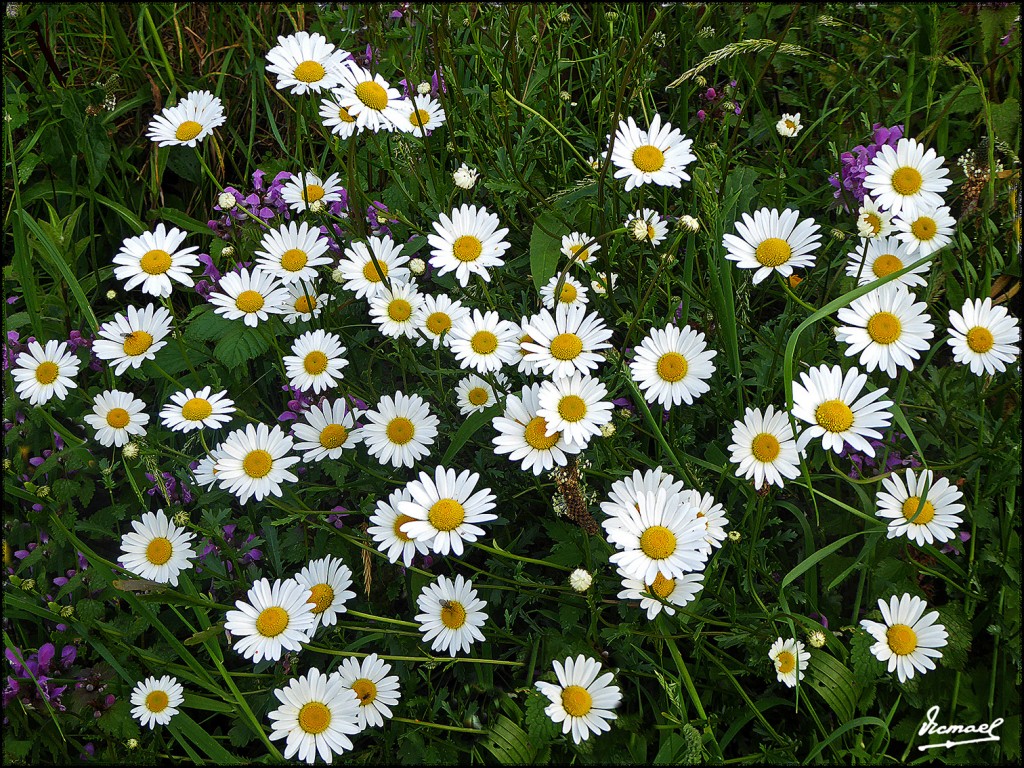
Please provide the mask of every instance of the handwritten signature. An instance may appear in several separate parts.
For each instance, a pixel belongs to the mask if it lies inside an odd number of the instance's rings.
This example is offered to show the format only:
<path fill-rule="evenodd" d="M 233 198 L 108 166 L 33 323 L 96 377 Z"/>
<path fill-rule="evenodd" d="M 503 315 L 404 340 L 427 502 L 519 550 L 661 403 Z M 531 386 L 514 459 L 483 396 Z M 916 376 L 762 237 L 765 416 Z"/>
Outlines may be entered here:
<path fill-rule="evenodd" d="M 917 748 L 921 751 L 937 748 L 951 748 L 955 746 L 976 743 L 999 741 L 1000 737 L 993 732 L 1004 723 L 1004 718 L 1000 717 L 989 723 L 984 723 L 977 725 L 968 725 L 952 724 L 943 726 L 936 723 L 941 708 L 937 705 L 933 705 L 926 713 L 927 720 L 919 727 L 918 736 L 966 734 L 965 735 L 977 734 L 983 737 L 956 741 L 949 740 L 942 742 L 921 745 Z"/>

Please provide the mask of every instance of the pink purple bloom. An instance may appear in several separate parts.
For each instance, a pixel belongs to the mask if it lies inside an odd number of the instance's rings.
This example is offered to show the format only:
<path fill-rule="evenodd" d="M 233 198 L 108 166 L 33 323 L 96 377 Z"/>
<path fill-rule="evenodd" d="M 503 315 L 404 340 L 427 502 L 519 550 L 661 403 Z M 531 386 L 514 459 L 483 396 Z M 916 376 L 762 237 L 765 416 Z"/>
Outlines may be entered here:
<path fill-rule="evenodd" d="M 890 145 L 894 150 L 903 134 L 903 125 L 898 125 L 888 128 L 876 122 L 873 126 L 873 142 L 867 146 L 859 145 L 841 155 L 842 166 L 839 172 L 829 177 L 830 184 L 835 188 L 834 197 L 839 200 L 847 192 L 853 199 L 853 209 L 863 202 L 865 194 L 863 183 L 867 176 L 867 169 L 883 145 Z M 843 198 L 844 210 L 851 210 L 851 203 Z"/>

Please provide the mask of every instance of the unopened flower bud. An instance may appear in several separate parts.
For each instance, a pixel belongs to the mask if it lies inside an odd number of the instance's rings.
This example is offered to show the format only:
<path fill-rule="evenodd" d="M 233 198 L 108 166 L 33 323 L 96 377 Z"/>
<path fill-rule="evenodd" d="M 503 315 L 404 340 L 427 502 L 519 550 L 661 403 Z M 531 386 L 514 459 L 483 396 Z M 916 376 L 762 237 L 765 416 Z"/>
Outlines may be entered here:
<path fill-rule="evenodd" d="M 430 93 L 431 89 L 431 84 L 428 82 L 422 82 L 417 87 L 417 92 L 421 95 L 426 95 Z"/>
<path fill-rule="evenodd" d="M 343 273 L 340 267 L 336 267 L 332 272 L 331 277 L 333 281 L 340 284 L 344 282 L 345 278 Z"/>
<path fill-rule="evenodd" d="M 742 538 L 742 534 L 738 531 L 733 530 L 728 533 L 728 539 L 734 543 L 738 543 Z"/>
<path fill-rule="evenodd" d="M 226 211 L 232 209 L 237 205 L 237 201 L 234 195 L 228 192 L 222 192 L 218 198 L 218 204 L 221 209 Z"/>
<path fill-rule="evenodd" d="M 422 275 L 426 269 L 426 264 L 423 259 L 415 258 L 408 263 L 408 266 L 410 273 L 416 276 Z"/>
<path fill-rule="evenodd" d="M 580 593 L 586 592 L 592 584 L 592 575 L 584 569 L 578 568 L 571 573 L 569 577 L 569 583 L 574 590 Z"/>
<path fill-rule="evenodd" d="M 44 485 L 38 487 L 36 491 L 37 498 L 44 499 L 49 498 L 51 494 L 51 490 L 49 486 Z"/>
<path fill-rule="evenodd" d="M 125 745 L 128 750 L 133 750 L 138 749 L 139 743 L 137 739 L 131 738 L 126 741 Z"/>
<path fill-rule="evenodd" d="M 114 300 L 117 296 L 117 292 L 111 289 L 106 292 L 106 298 L 109 300 Z"/>
<path fill-rule="evenodd" d="M 316 214 L 322 213 L 326 210 L 326 206 L 322 199 L 318 199 L 310 203 L 308 207 L 310 212 Z"/>
<path fill-rule="evenodd" d="M 700 227 L 698 220 L 693 217 L 688 215 L 685 215 L 680 217 L 677 223 L 678 227 L 687 229 L 692 232 L 696 232 L 699 231 Z"/>
<path fill-rule="evenodd" d="M 28 578 L 23 580 L 21 584 L 21 588 L 25 591 L 34 591 L 36 584 L 35 580 L 31 578 Z"/>
<path fill-rule="evenodd" d="M 812 647 L 819 648 L 823 647 L 826 642 L 826 638 L 823 632 L 819 630 L 814 630 L 808 633 L 808 642 Z"/>
<path fill-rule="evenodd" d="M 613 423 L 609 422 L 600 427 L 600 430 L 603 437 L 610 437 L 616 433 L 616 429 Z"/>
<path fill-rule="evenodd" d="M 124 458 L 128 460 L 133 460 L 138 458 L 140 451 L 139 445 L 134 442 L 128 442 L 122 450 Z"/>
<path fill-rule="evenodd" d="M 221 252 L 221 255 L 226 258 L 229 258 L 235 255 L 235 250 L 233 246 L 228 245 L 223 248 Z"/>
<path fill-rule="evenodd" d="M 69 605 L 61 608 L 60 611 L 60 616 L 63 618 L 68 619 L 72 618 L 74 614 L 74 610 L 73 606 Z"/>

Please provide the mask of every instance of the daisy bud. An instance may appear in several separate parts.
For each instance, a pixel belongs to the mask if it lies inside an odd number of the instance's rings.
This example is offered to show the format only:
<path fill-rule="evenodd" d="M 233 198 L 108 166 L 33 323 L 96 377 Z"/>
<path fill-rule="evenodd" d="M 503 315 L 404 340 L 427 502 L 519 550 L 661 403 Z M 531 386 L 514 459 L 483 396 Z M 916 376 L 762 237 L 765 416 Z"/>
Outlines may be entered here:
<path fill-rule="evenodd" d="M 139 743 L 137 739 L 131 738 L 126 741 L 125 745 L 128 750 L 134 750 L 139 747 Z"/>
<path fill-rule="evenodd" d="M 699 222 L 693 216 L 685 215 L 680 217 L 677 223 L 678 227 L 687 229 L 692 232 L 697 232 L 700 228 Z"/>
<path fill-rule="evenodd" d="M 190 514 L 184 510 L 180 510 L 173 516 L 172 520 L 174 524 L 180 527 L 186 527 L 190 522 Z"/>
<path fill-rule="evenodd" d="M 232 257 L 235 253 L 235 249 L 230 245 L 224 247 L 221 252 L 221 256 L 228 258 Z"/>
<path fill-rule="evenodd" d="M 223 192 L 218 197 L 218 204 L 221 209 L 225 211 L 232 209 L 237 205 L 237 201 L 234 195 L 228 192 Z"/>
<path fill-rule="evenodd" d="M 609 11 L 605 13 L 605 19 L 610 22 L 614 22 L 618 17 L 618 13 L 614 11 Z"/>
<path fill-rule="evenodd" d="M 321 214 L 326 210 L 326 206 L 323 200 L 315 200 L 309 204 L 308 209 L 314 214 Z"/>
<path fill-rule="evenodd" d="M 50 486 L 43 485 L 38 487 L 36 491 L 37 498 L 44 499 L 49 498 L 51 494 Z"/>
<path fill-rule="evenodd" d="M 468 190 L 473 188 L 479 176 L 477 171 L 468 167 L 464 162 L 453 174 L 453 182 L 460 188 Z"/>
<path fill-rule="evenodd" d="M 28 578 L 21 582 L 21 587 L 24 591 L 28 592 L 34 590 L 36 585 L 35 580 L 31 578 Z"/>
<path fill-rule="evenodd" d="M 846 239 L 846 235 L 840 229 L 833 228 L 830 233 L 831 237 L 835 240 L 842 242 Z"/>
<path fill-rule="evenodd" d="M 601 433 L 603 437 L 610 437 L 616 433 L 616 429 L 613 423 L 609 422 L 601 426 Z"/>
<path fill-rule="evenodd" d="M 341 283 L 345 282 L 345 277 L 340 267 L 333 269 L 331 276 L 332 280 L 337 283 Z"/>
<path fill-rule="evenodd" d="M 426 95 L 430 93 L 431 89 L 431 84 L 428 82 L 422 82 L 417 87 L 417 92 L 421 95 Z"/>
<path fill-rule="evenodd" d="M 63 618 L 68 619 L 72 618 L 74 614 L 74 610 L 73 606 L 68 605 L 61 608 L 60 612 L 60 616 Z"/>
<path fill-rule="evenodd" d="M 106 294 L 106 298 L 109 300 L 113 300 L 117 297 L 117 293 L 113 290 L 108 290 Z"/>
<path fill-rule="evenodd" d="M 742 538 L 742 534 L 738 531 L 733 530 L 728 533 L 728 539 L 734 543 L 738 543 Z"/>
<path fill-rule="evenodd" d="M 128 460 L 133 460 L 138 458 L 140 452 L 139 445 L 134 442 L 130 442 L 122 448 L 123 457 Z"/>
<path fill-rule="evenodd" d="M 563 23 L 568 23 L 571 18 L 569 12 L 564 11 L 559 14 L 558 19 Z"/>
<path fill-rule="evenodd" d="M 426 267 L 426 263 L 422 259 L 417 258 L 410 260 L 408 266 L 411 273 L 416 276 L 422 275 L 425 271 Z"/>
<path fill-rule="evenodd" d="M 586 592 L 592 584 L 592 575 L 584 569 L 578 568 L 571 573 L 569 577 L 569 583 L 574 590 L 580 593 Z"/>
<path fill-rule="evenodd" d="M 826 641 L 826 638 L 823 632 L 819 630 L 814 630 L 808 633 L 808 643 L 815 648 L 820 648 L 824 646 Z"/>
<path fill-rule="evenodd" d="M 12 467 L 12 464 L 10 459 L 5 458 L 3 461 L 3 467 L 5 471 L 10 471 Z"/>
<path fill-rule="evenodd" d="M 629 233 L 632 238 L 637 241 L 640 242 L 647 240 L 648 236 L 647 223 L 643 220 L 638 218 L 631 221 L 629 228 Z"/>

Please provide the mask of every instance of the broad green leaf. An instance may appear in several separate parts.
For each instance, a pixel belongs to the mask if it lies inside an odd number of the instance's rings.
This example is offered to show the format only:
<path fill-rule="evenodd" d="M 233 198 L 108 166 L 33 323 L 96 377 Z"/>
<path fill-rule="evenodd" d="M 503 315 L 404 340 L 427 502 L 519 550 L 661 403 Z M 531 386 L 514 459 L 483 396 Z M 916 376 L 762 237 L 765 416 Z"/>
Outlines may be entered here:
<path fill-rule="evenodd" d="M 556 274 L 558 262 L 561 256 L 561 242 L 560 237 L 564 229 L 555 217 L 549 213 L 544 213 L 539 217 L 532 230 L 530 241 L 530 256 L 531 274 L 538 292 Z M 544 229 L 554 234 L 548 234 Z"/>

